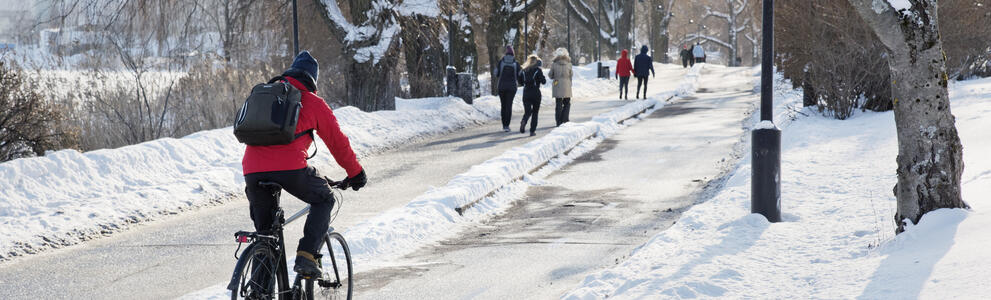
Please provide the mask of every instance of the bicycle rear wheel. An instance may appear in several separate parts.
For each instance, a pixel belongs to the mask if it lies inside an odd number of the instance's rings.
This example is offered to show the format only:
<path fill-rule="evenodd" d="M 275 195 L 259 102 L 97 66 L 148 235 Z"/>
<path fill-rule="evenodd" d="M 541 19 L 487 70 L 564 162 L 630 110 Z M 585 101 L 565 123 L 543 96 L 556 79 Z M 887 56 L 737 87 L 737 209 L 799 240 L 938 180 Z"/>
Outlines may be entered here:
<path fill-rule="evenodd" d="M 278 255 L 273 248 L 263 244 L 252 244 L 243 252 L 235 270 L 235 276 L 239 274 L 239 279 L 237 283 L 231 291 L 231 300 L 248 299 L 272 299 L 276 293 L 276 287 L 278 264 Z"/>
<path fill-rule="evenodd" d="M 305 284 L 306 296 L 307 300 L 319 299 L 345 299 L 350 300 L 353 292 L 353 280 L 352 259 L 347 244 L 341 234 L 335 232 L 331 232 L 324 236 L 324 242 L 320 252 L 324 255 L 320 260 L 323 273 L 320 279 L 312 280 L 307 280 Z"/>

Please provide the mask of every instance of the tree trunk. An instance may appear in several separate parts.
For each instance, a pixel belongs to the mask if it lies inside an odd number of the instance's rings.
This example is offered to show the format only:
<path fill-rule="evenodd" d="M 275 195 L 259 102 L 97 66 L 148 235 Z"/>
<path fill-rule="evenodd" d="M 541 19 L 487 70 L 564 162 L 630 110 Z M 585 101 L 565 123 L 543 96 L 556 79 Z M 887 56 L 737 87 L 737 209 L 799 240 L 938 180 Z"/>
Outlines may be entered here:
<path fill-rule="evenodd" d="M 937 0 L 911 0 L 912 7 L 904 14 L 893 9 L 890 3 L 870 0 L 849 0 L 861 16 L 871 27 L 891 53 L 888 59 L 893 84 L 894 110 L 898 142 L 897 173 L 898 181 L 893 190 L 897 200 L 897 211 L 894 217 L 898 233 L 905 230 L 905 220 L 916 224 L 925 213 L 941 208 L 968 208 L 967 204 L 961 199 L 961 177 L 963 170 L 962 147 L 955 125 L 955 117 L 951 114 L 947 88 L 946 61 L 939 38 Z"/>
<path fill-rule="evenodd" d="M 405 56 L 411 98 L 438 97 L 444 94 L 444 71 L 448 58 L 440 41 L 440 34 L 441 22 L 437 19 L 418 16 L 401 17 L 401 22 L 403 26 L 403 49 Z"/>
<path fill-rule="evenodd" d="M 504 48 L 509 42 L 519 42 L 518 38 L 522 33 L 521 23 L 525 9 L 514 9 L 527 2 L 530 5 L 528 9 L 533 11 L 534 7 L 545 5 L 546 0 L 529 0 L 525 1 L 505 0 L 492 0 L 491 5 L 494 14 L 490 16 L 486 34 L 486 45 L 488 49 L 489 62 L 491 78 L 490 89 L 492 95 L 498 95 L 498 77 L 495 76 L 495 69 L 497 68 L 499 61 L 505 53 Z M 506 37 L 512 28 L 518 29 L 514 36 Z M 523 59 L 524 53 L 517 52 L 517 60 Z M 518 46 L 520 44 L 514 44 L 514 51 L 521 51 Z"/>
<path fill-rule="evenodd" d="M 671 21 L 670 14 L 674 1 L 670 0 L 664 5 L 661 0 L 652 0 L 650 4 L 651 23 L 649 26 L 657 32 L 651 36 L 651 47 L 654 51 L 654 60 L 663 63 L 670 63 L 670 59 L 666 53 L 670 47 L 670 32 L 668 28 Z"/>
<path fill-rule="evenodd" d="M 346 96 L 343 103 L 359 108 L 364 111 L 389 110 L 395 109 L 395 97 L 399 88 L 396 67 L 398 62 L 400 33 L 404 31 L 396 19 L 397 13 L 391 10 L 390 6 L 372 5 L 372 0 L 349 0 L 347 13 L 351 20 L 335 19 L 328 15 L 331 11 L 345 15 L 335 0 L 314 0 L 333 36 L 344 45 L 341 57 L 346 60 L 342 64 L 348 65 L 349 74 L 345 76 Z M 349 36 L 348 31 L 356 28 L 371 29 L 367 34 L 346 41 Z"/>
<path fill-rule="evenodd" d="M 371 60 L 362 63 L 352 62 L 348 69 L 351 75 L 345 76 L 347 94 L 344 100 L 346 105 L 353 106 L 367 112 L 382 110 L 395 110 L 395 99 L 397 95 L 398 79 L 395 68 L 398 61 L 398 50 L 391 50 L 377 65 Z"/>

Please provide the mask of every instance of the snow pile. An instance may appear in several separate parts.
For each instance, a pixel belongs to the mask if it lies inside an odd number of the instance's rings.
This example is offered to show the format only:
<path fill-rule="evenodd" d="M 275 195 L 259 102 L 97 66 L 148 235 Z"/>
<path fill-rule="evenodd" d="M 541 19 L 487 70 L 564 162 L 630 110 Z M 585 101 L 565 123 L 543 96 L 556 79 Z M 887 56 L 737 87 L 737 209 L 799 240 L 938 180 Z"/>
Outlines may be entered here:
<path fill-rule="evenodd" d="M 115 149 L 106 149 L 83 153 L 73 150 L 57 151 L 43 157 L 19 159 L 0 164 L 0 233 L 0 260 L 53 247 L 69 245 L 118 230 L 132 223 L 217 201 L 242 192 L 243 184 L 240 161 L 243 149 L 231 133 L 231 127 L 201 132 L 179 139 L 167 138 Z M 341 108 L 335 111 L 344 132 L 350 136 L 353 148 L 360 157 L 400 145 L 422 137 L 440 134 L 496 119 L 499 115 L 498 98 L 489 96 L 478 99 L 473 107 L 456 98 L 440 98 L 409 100 L 398 100 L 397 111 L 362 112 L 352 107 Z M 323 151 L 309 163 L 318 167 L 335 165 L 321 142 L 317 143 Z"/>
<path fill-rule="evenodd" d="M 589 275 L 578 288 L 565 295 L 565 299 L 638 298 L 828 298 L 903 299 L 926 298 L 982 298 L 991 293 L 991 277 L 981 276 L 991 265 L 991 255 L 986 250 L 991 244 L 985 229 L 991 226 L 991 198 L 991 161 L 982 155 L 991 150 L 991 139 L 986 129 L 991 127 L 991 104 L 986 97 L 991 91 L 991 79 L 952 84 L 953 109 L 964 148 L 963 197 L 974 210 L 943 209 L 925 215 L 918 225 L 910 226 L 905 233 L 895 236 L 892 218 L 896 204 L 890 188 L 895 184 L 897 145 L 892 112 L 863 113 L 844 121 L 828 119 L 811 112 L 783 128 L 781 191 L 783 222 L 771 224 L 762 216 L 750 213 L 750 161 L 744 160 L 719 194 L 685 212 L 675 225 L 657 235 L 633 252 L 630 259 L 612 268 Z M 800 103 L 799 93 L 776 93 L 776 101 Z"/>

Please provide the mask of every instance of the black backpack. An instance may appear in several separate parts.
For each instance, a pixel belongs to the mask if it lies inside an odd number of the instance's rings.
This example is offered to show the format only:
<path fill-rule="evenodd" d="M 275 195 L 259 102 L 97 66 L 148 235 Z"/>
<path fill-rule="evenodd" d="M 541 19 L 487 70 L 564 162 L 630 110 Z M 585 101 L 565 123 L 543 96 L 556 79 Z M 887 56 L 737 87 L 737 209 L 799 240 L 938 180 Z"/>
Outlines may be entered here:
<path fill-rule="evenodd" d="M 300 137 L 308 135 L 312 136 L 313 132 L 312 128 L 295 135 L 300 111 L 302 107 L 301 100 L 301 92 L 289 83 L 283 81 L 283 76 L 274 78 L 267 83 L 255 85 L 239 112 L 234 123 L 234 134 L 239 142 L 254 146 L 285 145 Z"/>

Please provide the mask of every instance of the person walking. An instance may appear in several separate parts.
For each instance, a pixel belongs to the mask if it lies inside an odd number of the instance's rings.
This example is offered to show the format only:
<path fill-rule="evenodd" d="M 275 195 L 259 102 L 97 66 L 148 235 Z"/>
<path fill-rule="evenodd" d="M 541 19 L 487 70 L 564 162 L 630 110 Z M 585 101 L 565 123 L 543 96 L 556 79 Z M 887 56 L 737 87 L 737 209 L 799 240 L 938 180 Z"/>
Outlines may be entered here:
<path fill-rule="evenodd" d="M 500 99 L 502 123 L 504 132 L 510 132 L 509 126 L 511 121 L 513 102 L 518 88 L 521 83 L 519 75 L 521 69 L 519 63 L 515 60 L 513 48 L 510 46 L 506 46 L 506 51 L 495 70 L 494 76 L 498 79 L 498 94 Z"/>
<path fill-rule="evenodd" d="M 548 76 L 552 81 L 552 97 L 555 98 L 555 113 L 556 127 L 564 123 L 569 122 L 569 116 L 571 104 L 572 90 L 572 64 L 570 56 L 566 49 L 562 48 L 555 49 L 554 58 Z"/>
<path fill-rule="evenodd" d="M 311 205 L 303 229 L 303 235 L 297 247 L 294 271 L 307 276 L 317 276 L 322 273 L 317 259 L 323 238 L 327 231 L 335 199 L 328 183 L 315 168 L 307 165 L 307 150 L 314 141 L 313 135 L 304 133 L 313 130 L 319 135 L 335 160 L 346 172 L 347 176 L 338 187 L 358 190 L 367 184 L 365 172 L 352 149 L 348 138 L 341 130 L 333 112 L 324 100 L 315 94 L 319 70 L 317 62 L 308 51 L 303 51 L 297 55 L 292 64 L 277 80 L 290 84 L 301 92 L 301 104 L 296 127 L 297 138 L 288 144 L 267 146 L 249 145 L 245 147 L 242 160 L 242 168 L 245 184 L 245 191 L 249 204 L 250 216 L 257 231 L 268 231 L 272 226 L 274 213 L 278 204 L 272 192 L 258 185 L 261 181 L 271 181 L 280 184 L 285 191 Z"/>
<path fill-rule="evenodd" d="M 631 72 L 633 68 L 632 64 L 628 57 L 628 52 L 625 48 L 621 52 L 621 58 L 617 61 L 617 65 L 615 74 L 619 77 L 620 85 L 620 99 L 628 99 L 628 88 Z"/>
<path fill-rule="evenodd" d="M 680 51 L 680 55 L 682 60 L 683 65 L 683 69 L 689 67 L 689 62 L 693 67 L 694 63 L 693 58 L 691 53 L 688 48 L 688 45 L 683 45 L 683 49 Z"/>
<path fill-rule="evenodd" d="M 639 99 L 641 83 L 643 86 L 643 98 L 647 99 L 647 89 L 648 75 L 656 76 L 652 61 L 652 57 L 647 54 L 648 50 L 648 46 L 643 45 L 639 54 L 634 58 L 634 70 L 633 72 L 637 79 L 637 90 L 635 94 L 635 98 Z"/>
<path fill-rule="evenodd" d="M 705 61 L 705 51 L 702 46 L 698 42 L 694 47 L 692 51 L 694 59 L 696 63 L 704 63 Z"/>
<path fill-rule="evenodd" d="M 542 97 L 540 89 L 540 85 L 546 83 L 546 80 L 541 69 L 542 61 L 535 55 L 530 55 L 523 66 L 523 69 L 520 76 L 523 83 L 523 94 L 524 114 L 521 123 L 520 132 L 525 133 L 528 120 L 530 118 L 530 136 L 535 136 L 535 131 L 537 127 L 538 113 Z"/>

